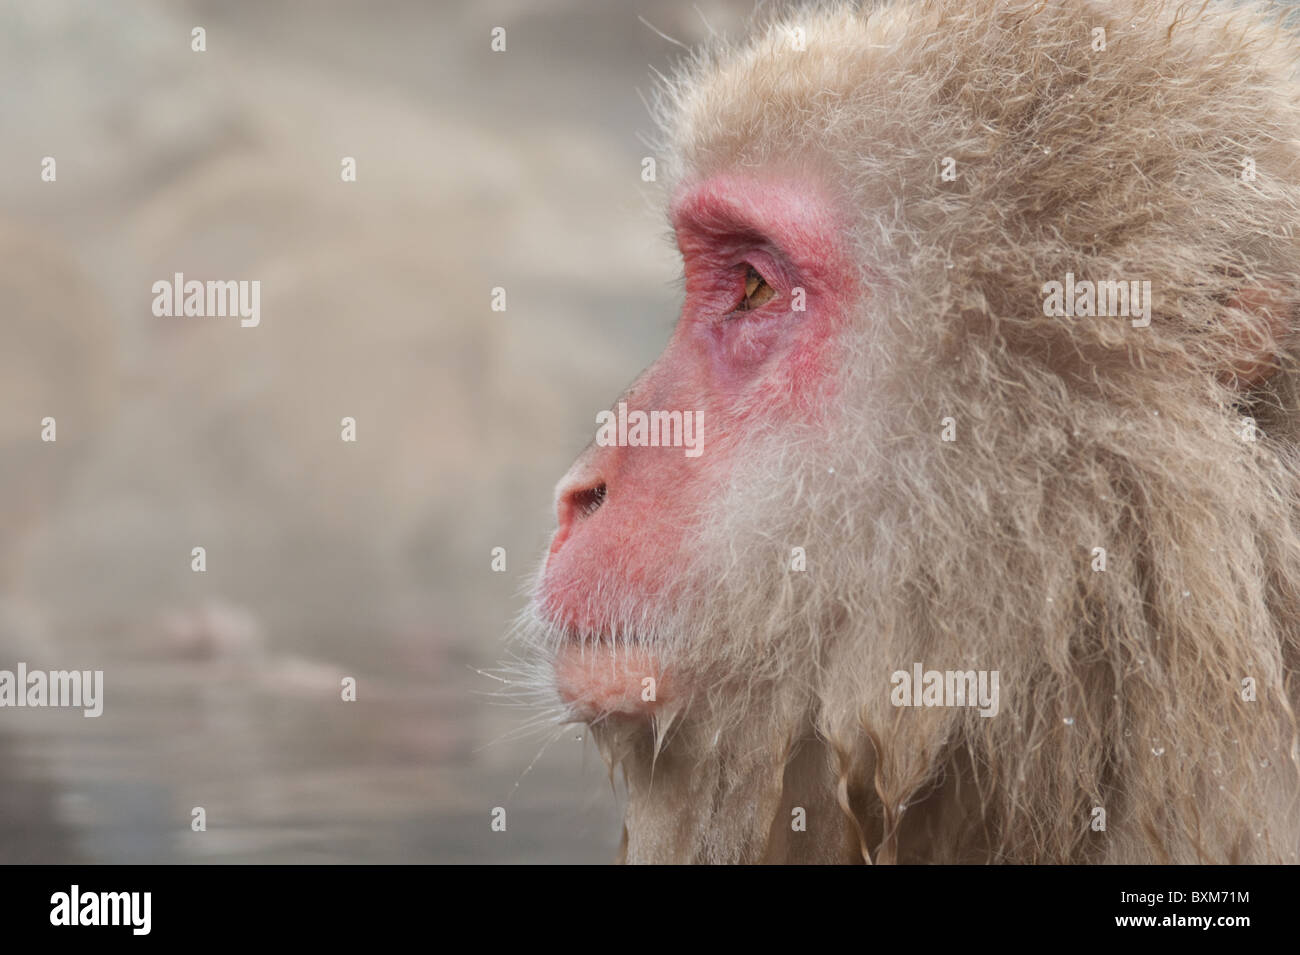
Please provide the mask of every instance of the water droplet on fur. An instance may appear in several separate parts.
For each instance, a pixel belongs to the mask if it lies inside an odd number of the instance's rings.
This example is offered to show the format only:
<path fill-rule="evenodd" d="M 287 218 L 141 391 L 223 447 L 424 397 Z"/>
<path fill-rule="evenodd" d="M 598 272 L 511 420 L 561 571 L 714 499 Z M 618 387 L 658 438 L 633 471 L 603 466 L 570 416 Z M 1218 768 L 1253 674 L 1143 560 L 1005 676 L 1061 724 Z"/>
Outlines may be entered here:
<path fill-rule="evenodd" d="M 829 468 L 828 469 L 828 474 L 832 474 L 832 476 L 835 472 L 835 468 L 831 467 Z"/>
<path fill-rule="evenodd" d="M 1270 765 L 1270 760 L 1265 758 L 1260 761 L 1261 768 L 1268 768 Z"/>
<path fill-rule="evenodd" d="M 1075 719 L 1072 717 L 1066 717 L 1062 720 L 1066 726 L 1073 726 L 1075 723 Z"/>
<path fill-rule="evenodd" d="M 1155 756 L 1159 757 L 1163 755 L 1166 751 L 1163 746 L 1152 747 L 1152 752 Z"/>
<path fill-rule="evenodd" d="M 1182 597 L 1185 598 L 1190 597 L 1190 591 L 1186 590 L 1182 591 Z"/>
<path fill-rule="evenodd" d="M 956 265 L 952 262 L 948 262 L 944 265 L 946 269 L 953 269 Z"/>
<path fill-rule="evenodd" d="M 584 740 L 582 735 L 578 735 L 574 737 L 576 741 L 580 741 Z"/>
<path fill-rule="evenodd" d="M 1131 730 L 1126 729 L 1123 734 L 1127 739 L 1127 737 L 1131 737 L 1132 733 Z"/>

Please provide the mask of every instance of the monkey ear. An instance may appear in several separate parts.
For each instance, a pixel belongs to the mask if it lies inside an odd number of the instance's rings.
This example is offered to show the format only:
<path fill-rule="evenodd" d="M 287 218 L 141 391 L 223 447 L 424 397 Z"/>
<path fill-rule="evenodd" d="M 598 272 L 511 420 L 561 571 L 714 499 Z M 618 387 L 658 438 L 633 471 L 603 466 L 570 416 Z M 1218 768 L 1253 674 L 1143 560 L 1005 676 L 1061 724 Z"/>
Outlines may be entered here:
<path fill-rule="evenodd" d="M 1281 290 L 1270 286 L 1240 289 L 1226 304 L 1227 308 L 1246 313 L 1251 319 L 1230 330 L 1231 342 L 1226 350 L 1230 358 L 1227 366 L 1222 373 L 1222 380 L 1243 392 L 1261 384 L 1279 370 L 1279 343 L 1285 336 L 1288 329 L 1287 317 L 1289 304 Z"/>

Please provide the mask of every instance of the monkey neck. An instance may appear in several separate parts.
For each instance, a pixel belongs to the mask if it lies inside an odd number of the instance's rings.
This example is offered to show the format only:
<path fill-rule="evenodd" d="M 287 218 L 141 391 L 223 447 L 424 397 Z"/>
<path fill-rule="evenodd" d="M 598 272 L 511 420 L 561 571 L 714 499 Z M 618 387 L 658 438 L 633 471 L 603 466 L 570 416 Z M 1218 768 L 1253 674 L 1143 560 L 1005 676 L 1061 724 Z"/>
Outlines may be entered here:
<path fill-rule="evenodd" d="M 1036 788 L 997 777 L 996 760 L 959 731 L 925 775 L 924 782 L 901 799 L 887 782 L 899 763 L 876 738 L 849 749 L 810 731 L 800 737 L 780 736 L 776 724 L 759 722 L 721 739 L 701 726 L 681 728 L 655 752 L 653 736 L 644 730 L 623 736 L 621 764 L 627 789 L 621 860 L 629 863 L 794 864 L 845 863 L 901 864 L 1232 862 L 1290 859 L 1286 832 L 1256 834 L 1257 824 L 1244 825 L 1234 796 L 1218 783 L 1210 769 L 1190 780 L 1191 792 L 1173 795 L 1159 811 L 1169 830 L 1152 829 L 1143 822 L 1151 809 L 1126 798 L 1119 768 L 1101 782 L 1101 798 L 1074 792 L 1081 780 L 1065 776 L 1052 794 L 1059 812 L 1039 811 L 1030 825 L 1021 806 Z M 1194 804 L 1206 821 L 1195 839 L 1178 835 L 1184 803 Z M 1281 804 L 1295 796 L 1280 773 L 1262 801 Z M 1105 831 L 1090 830 L 1094 802 L 1111 814 Z"/>
<path fill-rule="evenodd" d="M 622 763 L 627 792 L 622 860 L 631 863 L 674 863 L 837 862 L 854 861 L 848 834 L 848 820 L 837 807 L 826 771 L 825 750 L 812 739 L 791 746 L 788 738 L 776 739 L 751 727 L 739 728 L 726 739 L 708 738 L 696 728 L 683 728 L 656 753 L 649 736 L 632 741 Z"/>
<path fill-rule="evenodd" d="M 880 802 L 860 773 L 838 776 L 834 749 L 811 735 L 790 748 L 779 746 L 780 758 L 748 760 L 728 747 L 713 760 L 691 760 L 669 745 L 654 758 L 649 741 L 622 761 L 628 796 L 620 861 L 631 863 L 794 864 L 990 862 L 990 847 L 985 828 L 974 823 L 979 808 L 972 804 L 973 787 L 960 785 L 963 769 L 947 775 L 946 782 L 887 824 Z M 769 755 L 775 750 L 747 749 Z"/>

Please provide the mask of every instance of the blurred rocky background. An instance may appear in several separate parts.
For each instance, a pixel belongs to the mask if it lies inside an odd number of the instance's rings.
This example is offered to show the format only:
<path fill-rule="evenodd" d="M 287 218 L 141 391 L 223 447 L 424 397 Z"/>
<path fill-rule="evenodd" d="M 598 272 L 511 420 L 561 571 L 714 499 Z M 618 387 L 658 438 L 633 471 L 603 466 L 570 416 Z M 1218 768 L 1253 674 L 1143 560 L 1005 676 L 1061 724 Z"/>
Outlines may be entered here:
<path fill-rule="evenodd" d="M 0 5 L 0 669 L 104 669 L 105 715 L 86 720 L 78 710 L 0 708 L 0 862 L 599 862 L 613 858 L 619 815 L 603 765 L 579 729 L 538 726 L 479 671 L 494 665 L 550 531 L 552 486 L 593 433 L 594 417 L 661 349 L 676 315 L 678 267 L 662 212 L 640 176 L 653 75 L 682 52 L 657 31 L 689 44 L 743 27 L 753 0 L 550 0 L 275 0 L 28 0 Z M 178 272 L 188 279 L 260 280 L 261 326 L 242 329 L 237 318 L 155 318 L 151 285 Z M 358 182 L 340 181 L 341 157 L 356 157 Z M 342 677 L 358 679 L 358 702 L 340 701 Z M 357 443 L 339 440 L 343 416 L 357 419 Z M 508 808 L 507 832 L 489 830 L 494 806 Z M 506 548 L 508 572 L 491 572 L 491 548 Z M 506 312 L 489 309 L 492 287 L 507 288 Z M 506 28 L 507 52 L 490 51 L 490 31 Z M 57 442 L 40 441 L 44 417 L 57 419 Z M 207 572 L 191 571 L 193 547 L 206 547 Z M 193 807 L 206 809 L 207 832 L 190 831 Z M 206 53 L 190 50 L 193 27 L 206 29 Z M 57 182 L 40 179 L 44 156 L 56 158 Z"/>

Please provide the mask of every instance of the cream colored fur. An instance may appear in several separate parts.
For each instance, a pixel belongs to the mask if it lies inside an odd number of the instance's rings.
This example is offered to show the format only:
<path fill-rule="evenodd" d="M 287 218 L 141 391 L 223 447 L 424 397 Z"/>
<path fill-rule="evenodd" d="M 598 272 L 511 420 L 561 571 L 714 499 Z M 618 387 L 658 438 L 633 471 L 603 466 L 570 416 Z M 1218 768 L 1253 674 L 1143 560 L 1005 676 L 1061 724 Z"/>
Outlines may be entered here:
<path fill-rule="evenodd" d="M 663 90 L 664 148 L 677 186 L 723 171 L 805 170 L 853 212 L 852 246 L 867 290 L 845 349 L 834 424 L 755 432 L 727 492 L 702 506 L 678 590 L 655 608 L 627 602 L 615 576 L 592 582 L 592 598 L 702 687 L 646 729 L 608 721 L 593 728 L 605 755 L 627 777 L 626 857 L 629 861 L 1118 862 L 1296 862 L 1300 841 L 1296 668 L 1300 654 L 1300 422 L 1294 358 L 1300 290 L 1300 41 L 1263 8 L 1194 3 L 959 1 L 795 10 L 738 45 L 722 44 L 692 60 Z M 1149 329 L 1120 318 L 1046 318 L 1040 286 L 1069 272 L 1081 278 L 1151 279 L 1155 300 Z M 999 670 L 1002 709 L 989 719 L 968 708 L 897 708 L 890 703 L 890 674 L 920 661 L 926 668 Z M 1266 352 L 1280 369 L 1249 387 L 1226 371 Z M 560 636 L 534 616 L 521 628 L 542 661 Z M 807 548 L 807 572 L 789 570 L 791 547 Z M 940 181 L 940 160 L 955 158 L 959 180 Z M 807 810 L 808 832 L 791 832 L 793 807 Z M 1257 419 L 1259 440 L 1242 440 L 1242 417 Z M 1268 289 L 1266 304 L 1242 305 L 1247 289 Z M 944 417 L 956 419 L 957 441 L 939 440 Z M 806 50 L 791 50 L 789 27 L 803 28 Z M 1105 27 L 1108 50 L 1093 51 L 1091 30 Z M 1107 571 L 1093 571 L 1093 547 L 1107 549 Z M 1254 183 L 1241 181 L 1244 156 L 1260 170 Z M 1258 700 L 1242 701 L 1245 677 L 1256 680 Z M 1106 830 L 1091 829 L 1095 807 L 1106 810 Z"/>

